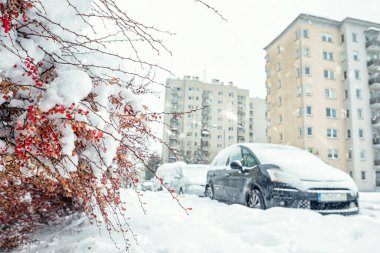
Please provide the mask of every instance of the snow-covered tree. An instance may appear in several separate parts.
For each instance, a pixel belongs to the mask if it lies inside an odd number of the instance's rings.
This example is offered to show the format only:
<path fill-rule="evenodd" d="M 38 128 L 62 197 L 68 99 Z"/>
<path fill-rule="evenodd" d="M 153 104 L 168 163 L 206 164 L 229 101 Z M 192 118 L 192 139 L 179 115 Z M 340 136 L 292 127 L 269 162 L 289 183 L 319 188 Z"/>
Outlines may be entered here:
<path fill-rule="evenodd" d="M 147 46 L 154 51 L 167 50 L 156 37 L 160 31 L 142 24 L 126 15 L 114 0 L 0 0 L 0 213 L 0 240 L 1 248 L 11 247 L 37 223 L 64 213 L 69 209 L 82 210 L 96 222 L 103 222 L 111 229 L 122 230 L 121 223 L 114 224 L 109 214 L 122 213 L 125 209 L 119 195 L 120 180 L 127 178 L 131 181 L 136 181 L 137 165 L 147 163 L 149 155 L 149 140 L 156 139 L 147 124 L 160 118 L 156 114 L 147 112 L 147 108 L 139 103 L 136 97 L 149 92 L 148 85 L 154 83 L 152 70 L 161 68 L 141 59 L 138 52 Z"/>

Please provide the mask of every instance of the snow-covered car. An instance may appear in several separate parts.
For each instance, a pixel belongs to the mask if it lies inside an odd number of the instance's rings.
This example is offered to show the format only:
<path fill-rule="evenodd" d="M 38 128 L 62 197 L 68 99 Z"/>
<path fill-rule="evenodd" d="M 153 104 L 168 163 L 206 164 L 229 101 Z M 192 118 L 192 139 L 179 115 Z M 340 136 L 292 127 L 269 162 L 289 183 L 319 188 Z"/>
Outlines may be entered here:
<path fill-rule="evenodd" d="M 172 163 L 165 163 L 161 165 L 157 168 L 156 175 L 157 178 L 154 179 L 153 190 L 154 191 L 158 191 L 163 189 L 163 185 L 169 188 L 172 181 L 176 178 L 181 177 L 182 171 L 182 167 L 187 164 L 183 162 L 176 162 Z"/>
<path fill-rule="evenodd" d="M 304 150 L 295 147 L 275 144 L 235 144 L 220 151 L 211 164 L 212 169 L 207 173 L 207 184 L 205 190 L 205 195 L 215 199 L 232 203 L 244 204 L 250 207 L 264 209 L 272 207 L 286 207 L 310 209 L 323 214 L 355 214 L 359 213 L 358 198 L 358 190 L 354 182 L 348 174 L 329 165 L 314 155 Z"/>
<path fill-rule="evenodd" d="M 141 190 L 144 191 L 148 191 L 146 190 L 153 191 L 154 182 L 151 180 L 147 180 L 143 182 L 142 182 L 141 186 Z"/>
<path fill-rule="evenodd" d="M 180 168 L 179 172 L 170 183 L 170 187 L 180 194 L 184 193 L 189 194 L 203 195 L 205 186 L 206 186 L 207 173 L 210 169 L 210 165 L 198 164 L 185 164 Z"/>
<path fill-rule="evenodd" d="M 210 165 L 196 164 L 187 164 L 183 162 L 177 162 L 173 163 L 167 163 L 163 164 L 157 169 L 156 174 L 157 178 L 154 181 L 153 190 L 162 190 L 163 184 L 169 188 L 176 191 L 179 194 L 185 193 L 203 195 L 206 183 L 207 173 L 210 169 Z"/>

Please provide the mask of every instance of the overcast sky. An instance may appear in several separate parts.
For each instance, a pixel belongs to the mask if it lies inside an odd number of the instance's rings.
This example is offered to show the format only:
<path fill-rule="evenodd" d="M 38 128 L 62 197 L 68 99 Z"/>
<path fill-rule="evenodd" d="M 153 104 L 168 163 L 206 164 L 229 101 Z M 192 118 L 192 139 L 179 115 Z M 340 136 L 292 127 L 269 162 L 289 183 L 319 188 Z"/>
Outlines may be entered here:
<path fill-rule="evenodd" d="M 126 2 L 128 14 L 140 21 L 174 33 L 174 36 L 164 36 L 164 42 L 174 55 L 162 54 L 156 61 L 171 70 L 176 77 L 183 77 L 184 75 L 197 76 L 208 81 L 214 78 L 227 82 L 232 80 L 236 86 L 250 90 L 251 96 L 265 97 L 264 47 L 301 13 L 311 14 L 341 20 L 347 17 L 351 17 L 380 23 L 380 1 L 370 0 L 268 0 L 261 1 L 255 0 L 221 0 L 207 1 L 226 17 L 227 23 L 203 6 L 191 0 L 130 0 Z M 170 76 L 166 74 L 157 76 L 159 81 L 163 81 Z"/>

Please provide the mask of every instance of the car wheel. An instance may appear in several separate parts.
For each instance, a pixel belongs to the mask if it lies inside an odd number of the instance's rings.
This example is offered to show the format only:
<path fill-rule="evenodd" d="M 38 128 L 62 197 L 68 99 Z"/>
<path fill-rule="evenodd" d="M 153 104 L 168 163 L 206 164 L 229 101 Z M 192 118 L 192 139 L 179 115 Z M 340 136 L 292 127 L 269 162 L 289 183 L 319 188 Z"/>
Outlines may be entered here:
<path fill-rule="evenodd" d="M 211 199 L 214 199 L 214 194 L 212 186 L 206 186 L 205 192 L 205 196 Z"/>
<path fill-rule="evenodd" d="M 247 202 L 247 206 L 251 208 L 264 209 L 265 209 L 264 199 L 263 198 L 261 192 L 257 189 L 252 189 L 248 194 Z"/>

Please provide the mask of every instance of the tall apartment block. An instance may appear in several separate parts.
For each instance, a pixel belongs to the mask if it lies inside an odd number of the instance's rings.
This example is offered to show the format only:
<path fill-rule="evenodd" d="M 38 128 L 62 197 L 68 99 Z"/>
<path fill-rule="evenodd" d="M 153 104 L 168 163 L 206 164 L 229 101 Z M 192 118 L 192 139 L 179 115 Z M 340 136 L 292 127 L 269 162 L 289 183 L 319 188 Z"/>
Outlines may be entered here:
<path fill-rule="evenodd" d="M 309 15 L 301 14 L 279 35 L 265 47 L 266 53 L 267 118 L 268 122 L 267 133 L 269 142 L 294 145 L 307 150 L 317 155 L 329 164 L 347 172 L 353 177 L 360 190 L 371 191 L 380 188 L 380 37 L 380 24 L 349 18 L 339 21 Z"/>
<path fill-rule="evenodd" d="M 226 84 L 215 79 L 210 83 L 200 81 L 198 77 L 185 76 L 183 79 L 168 79 L 165 97 L 165 112 L 171 112 L 171 114 L 166 114 L 164 120 L 165 123 L 163 135 L 163 140 L 169 147 L 163 145 L 163 159 L 166 163 L 175 161 L 179 158 L 189 163 L 207 163 L 211 161 L 220 150 L 227 146 L 235 143 L 253 141 L 256 139 L 266 141 L 265 131 L 266 127 L 265 120 L 265 107 L 261 104 L 265 104 L 265 100 L 258 99 L 251 101 L 249 95 L 249 91 L 244 89 L 239 89 L 230 82 Z M 256 133 L 254 129 L 258 127 L 262 127 Z M 261 111 L 256 113 L 255 106 Z"/>

